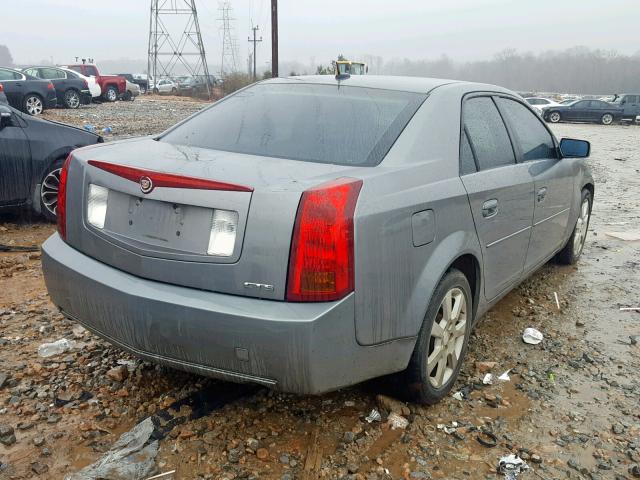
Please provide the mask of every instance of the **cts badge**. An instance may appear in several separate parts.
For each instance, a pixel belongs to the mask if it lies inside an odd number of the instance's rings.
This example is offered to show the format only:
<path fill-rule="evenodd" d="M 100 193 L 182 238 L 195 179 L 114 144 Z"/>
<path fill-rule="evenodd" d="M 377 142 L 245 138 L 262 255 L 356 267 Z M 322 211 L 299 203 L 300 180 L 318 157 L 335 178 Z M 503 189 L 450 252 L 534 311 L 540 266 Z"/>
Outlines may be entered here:
<path fill-rule="evenodd" d="M 152 182 L 151 178 L 147 177 L 148 176 L 144 176 L 140 178 L 140 188 L 143 193 L 146 194 L 150 193 L 154 188 L 153 182 Z"/>

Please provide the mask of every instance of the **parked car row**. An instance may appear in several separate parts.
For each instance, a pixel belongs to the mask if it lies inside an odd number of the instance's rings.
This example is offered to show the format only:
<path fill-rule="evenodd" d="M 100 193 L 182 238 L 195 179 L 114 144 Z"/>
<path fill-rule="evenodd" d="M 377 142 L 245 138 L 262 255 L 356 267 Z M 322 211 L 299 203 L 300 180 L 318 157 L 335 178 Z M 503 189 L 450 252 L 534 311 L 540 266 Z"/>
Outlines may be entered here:
<path fill-rule="evenodd" d="M 171 78 L 167 77 L 159 78 L 157 82 L 151 80 L 149 84 L 149 89 L 156 94 L 168 94 L 184 96 L 194 96 L 199 97 L 207 95 L 207 76 L 203 75 L 197 75 L 195 76 L 183 76 Z M 218 85 L 220 82 L 212 74 L 208 78 L 211 87 Z"/>
<path fill-rule="evenodd" d="M 600 99 L 568 99 L 559 103 L 547 98 L 535 97 L 528 97 L 524 99 L 548 122 L 557 123 L 562 121 L 600 123 L 604 125 L 610 125 L 615 122 L 637 122 L 640 117 L 640 94 L 615 94 L 611 102 Z"/>

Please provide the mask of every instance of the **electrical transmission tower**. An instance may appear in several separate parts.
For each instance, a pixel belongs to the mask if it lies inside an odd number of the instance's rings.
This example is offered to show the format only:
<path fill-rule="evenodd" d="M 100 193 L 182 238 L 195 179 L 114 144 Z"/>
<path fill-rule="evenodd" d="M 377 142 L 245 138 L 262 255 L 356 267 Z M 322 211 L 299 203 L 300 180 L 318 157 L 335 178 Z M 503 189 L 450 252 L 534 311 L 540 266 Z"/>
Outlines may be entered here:
<path fill-rule="evenodd" d="M 204 46 L 200 30 L 195 0 L 151 0 L 148 58 L 147 73 L 153 77 L 153 82 L 157 82 L 161 77 L 172 77 L 177 67 L 181 67 L 187 73 L 194 77 L 202 78 L 206 85 L 207 95 L 211 95 L 212 84 L 207 64 Z M 174 28 L 174 22 L 181 25 L 181 29 Z"/>
<path fill-rule="evenodd" d="M 222 55 L 220 76 L 224 77 L 225 73 L 237 71 L 237 44 L 235 39 L 231 22 L 235 20 L 231 15 L 232 9 L 231 2 L 227 0 L 219 2 L 219 10 L 221 13 L 221 18 L 217 18 L 221 23 L 220 29 L 222 32 Z"/>

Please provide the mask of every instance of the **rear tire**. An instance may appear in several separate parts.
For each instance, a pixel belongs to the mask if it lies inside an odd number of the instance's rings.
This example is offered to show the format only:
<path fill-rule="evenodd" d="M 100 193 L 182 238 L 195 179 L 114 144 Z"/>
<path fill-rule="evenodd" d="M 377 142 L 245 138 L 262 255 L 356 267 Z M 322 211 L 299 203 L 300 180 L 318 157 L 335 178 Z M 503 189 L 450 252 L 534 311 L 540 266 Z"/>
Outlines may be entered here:
<path fill-rule="evenodd" d="M 561 251 L 557 253 L 555 259 L 558 263 L 566 265 L 572 265 L 576 263 L 580 257 L 584 247 L 589 225 L 592 206 L 592 196 L 590 191 L 586 188 L 582 190 L 580 212 L 573 231 L 566 244 Z"/>
<path fill-rule="evenodd" d="M 56 161 L 48 168 L 41 181 L 40 200 L 40 207 L 41 213 L 49 222 L 56 222 L 57 198 L 60 174 L 63 164 L 63 159 L 61 159 Z"/>
<path fill-rule="evenodd" d="M 171 94 L 174 95 L 176 95 L 177 94 L 177 90 L 174 86 L 171 90 Z"/>
<path fill-rule="evenodd" d="M 610 125 L 612 124 L 614 119 L 612 114 L 608 113 L 605 113 L 601 118 L 601 123 L 604 125 Z"/>
<path fill-rule="evenodd" d="M 65 107 L 71 109 L 76 109 L 80 107 L 81 101 L 79 93 L 75 90 L 71 89 L 65 92 L 64 97 L 64 103 Z"/>
<path fill-rule="evenodd" d="M 41 114 L 44 110 L 44 103 L 42 98 L 37 94 L 29 94 L 23 98 L 23 111 L 32 116 L 36 116 Z"/>
<path fill-rule="evenodd" d="M 473 310 L 471 290 L 467 279 L 463 273 L 456 269 L 449 269 L 436 288 L 426 313 L 420 333 L 409 365 L 405 373 L 410 396 L 417 402 L 430 405 L 438 402 L 449 393 L 456 380 L 464 359 L 473 322 Z"/>
<path fill-rule="evenodd" d="M 108 86 L 104 94 L 104 99 L 109 102 L 115 102 L 118 98 L 118 92 L 115 86 Z"/>
<path fill-rule="evenodd" d="M 557 123 L 561 121 L 561 115 L 559 112 L 555 111 L 551 112 L 547 115 L 547 117 L 548 121 L 552 123 Z"/>

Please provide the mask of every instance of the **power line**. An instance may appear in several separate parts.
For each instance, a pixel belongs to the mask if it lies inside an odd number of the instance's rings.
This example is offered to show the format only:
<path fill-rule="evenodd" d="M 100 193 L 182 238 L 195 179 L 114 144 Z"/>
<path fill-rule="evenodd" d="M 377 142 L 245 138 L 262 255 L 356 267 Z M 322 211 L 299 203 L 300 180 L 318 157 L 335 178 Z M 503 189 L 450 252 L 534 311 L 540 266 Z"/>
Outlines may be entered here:
<path fill-rule="evenodd" d="M 259 30 L 259 26 L 256 25 L 255 27 L 252 27 L 253 34 L 253 38 L 252 40 L 249 36 L 248 38 L 248 42 L 253 43 L 253 53 L 252 57 L 253 61 L 253 80 L 255 81 L 257 77 L 256 76 L 256 49 L 257 43 L 262 42 L 262 37 L 261 35 L 260 39 L 255 38 L 257 37 L 257 31 Z"/>
<path fill-rule="evenodd" d="M 147 73 L 156 83 L 159 77 L 172 77 L 176 68 L 179 64 L 192 76 L 204 75 L 208 94 L 210 97 L 212 88 L 205 51 L 199 24 L 195 0 L 151 0 L 149 36 Z M 180 16 L 186 20 L 184 27 L 179 35 L 167 27 L 165 19 L 172 16 Z"/>

